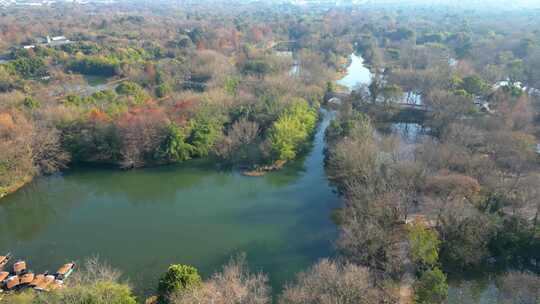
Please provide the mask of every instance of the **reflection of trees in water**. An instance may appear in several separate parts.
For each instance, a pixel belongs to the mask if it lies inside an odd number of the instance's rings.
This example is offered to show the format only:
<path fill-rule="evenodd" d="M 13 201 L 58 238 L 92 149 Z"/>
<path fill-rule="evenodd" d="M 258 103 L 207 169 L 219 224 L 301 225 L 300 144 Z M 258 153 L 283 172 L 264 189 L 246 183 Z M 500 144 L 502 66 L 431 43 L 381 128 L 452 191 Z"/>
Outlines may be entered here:
<path fill-rule="evenodd" d="M 277 172 L 272 172 L 265 177 L 269 184 L 280 187 L 287 186 L 302 182 L 302 177 L 311 176 L 317 174 L 324 175 L 324 157 L 323 152 L 325 144 L 324 137 L 325 131 L 331 120 L 335 117 L 335 113 L 321 109 L 322 120 L 319 124 L 317 131 L 309 145 L 301 156 L 294 161 L 288 164 L 281 170 Z M 318 187 L 326 182 L 326 178 L 324 177 L 313 187 Z"/>
<path fill-rule="evenodd" d="M 160 227 L 178 238 L 187 235 L 197 238 L 201 235 L 208 238 L 199 243 L 195 238 L 188 243 L 198 247 L 188 248 L 169 243 L 178 241 L 157 238 L 150 251 L 161 247 L 167 252 L 155 258 L 139 257 L 140 252 L 122 258 L 129 261 L 140 259 L 134 269 L 130 262 L 114 261 L 131 276 L 138 288 L 143 288 L 157 272 L 154 265 L 169 262 L 195 261 L 207 275 L 214 272 L 235 253 L 245 251 L 250 254 L 249 258 L 257 269 L 273 273 L 276 282 L 283 283 L 283 278 L 289 279 L 289 265 L 291 273 L 307 266 L 331 251 L 330 240 L 337 231 L 329 218 L 330 208 L 328 203 L 337 199 L 330 189 L 320 185 L 326 181 L 323 173 L 322 152 L 324 145 L 322 138 L 324 130 L 319 130 L 314 147 L 300 159 L 289 164 L 284 170 L 271 173 L 261 178 L 247 178 L 232 170 L 218 171 L 214 162 L 192 161 L 180 165 L 125 171 L 107 168 L 79 168 L 66 172 L 64 176 L 39 178 L 27 187 L 0 203 L 0 250 L 7 249 L 16 242 L 26 250 L 36 244 L 36 250 L 40 250 L 40 234 L 54 238 L 51 228 L 64 228 L 69 220 L 81 217 L 91 221 L 82 223 L 69 223 L 69 225 L 90 225 L 101 215 L 96 213 L 104 203 L 123 205 L 105 218 L 118 215 L 130 217 L 130 208 L 124 205 L 174 204 L 182 200 L 191 202 L 179 208 L 158 208 L 156 214 L 165 218 L 152 218 L 160 223 L 149 227 L 140 222 L 141 229 L 160 231 Z M 118 251 L 110 243 L 110 239 L 91 238 L 83 240 L 86 244 L 74 251 L 77 255 L 82 247 L 90 247 L 97 251 L 108 247 L 115 253 L 101 252 L 113 260 Z M 84 233 L 116 235 L 118 224 L 108 227 L 98 227 L 93 231 Z M 128 221 L 120 225 L 127 230 L 137 231 L 139 222 Z M 150 233 L 137 236 L 137 240 L 155 240 Z M 133 211 L 134 218 L 144 217 L 144 208 Z M 172 211 L 188 216 L 173 216 Z M 130 236 L 126 236 L 126 244 L 131 244 Z M 73 212 L 74 208 L 80 208 L 78 212 Z M 74 214 L 74 218 L 68 218 L 69 214 Z M 70 238 L 67 243 L 74 244 Z"/>
<path fill-rule="evenodd" d="M 173 204 L 176 200 L 177 193 L 181 190 L 189 190 L 205 184 L 205 179 L 212 178 L 213 175 L 220 175 L 216 171 L 203 163 L 194 162 L 181 165 L 175 165 L 126 171 L 111 169 L 85 170 L 85 172 L 80 174 L 76 173 L 72 176 L 70 181 L 77 184 L 84 185 L 91 189 L 93 194 L 99 197 L 112 198 L 125 198 L 130 204 L 137 205 L 154 204 L 158 203 Z"/>
<path fill-rule="evenodd" d="M 246 254 L 248 265 L 252 273 L 262 272 L 269 277 L 271 287 L 274 294 L 280 293 L 285 284 L 294 280 L 297 273 L 307 269 L 319 259 L 325 257 L 331 256 L 331 245 L 329 241 L 325 240 L 321 240 L 310 242 L 306 242 L 300 246 L 291 244 L 289 237 L 292 233 L 283 233 L 284 238 L 278 244 L 267 240 L 254 240 L 243 246 L 218 253 L 206 264 L 198 267 L 204 277 L 209 277 L 214 273 L 220 271 L 222 266 L 226 264 L 230 259 L 241 254 Z"/>
<path fill-rule="evenodd" d="M 262 178 L 270 185 L 277 187 L 284 187 L 295 183 L 306 171 L 304 164 L 305 162 L 306 156 L 304 153 L 301 157 L 296 160 L 287 164 L 284 168 L 280 170 L 275 172 L 270 172 Z"/>
<path fill-rule="evenodd" d="M 404 143 L 411 144 L 418 143 L 421 139 L 424 136 L 428 133 L 427 129 L 421 125 L 416 123 L 403 123 L 398 122 L 394 123 L 377 123 L 376 125 L 377 131 L 384 135 L 397 135 Z"/>
<path fill-rule="evenodd" d="M 60 225 L 71 209 L 77 203 L 81 193 L 87 192 L 84 188 L 78 185 L 69 183 L 62 176 L 52 176 L 37 179 L 26 186 L 19 191 L 5 198 L 0 201 L 0 249 L 8 249 L 16 242 L 32 240 L 51 225 Z"/>
<path fill-rule="evenodd" d="M 478 280 L 455 282 L 450 282 L 451 289 L 448 303 L 451 304 L 496 303 L 497 303 L 498 293 L 497 288 L 492 280 L 486 279 L 476 279 Z"/>

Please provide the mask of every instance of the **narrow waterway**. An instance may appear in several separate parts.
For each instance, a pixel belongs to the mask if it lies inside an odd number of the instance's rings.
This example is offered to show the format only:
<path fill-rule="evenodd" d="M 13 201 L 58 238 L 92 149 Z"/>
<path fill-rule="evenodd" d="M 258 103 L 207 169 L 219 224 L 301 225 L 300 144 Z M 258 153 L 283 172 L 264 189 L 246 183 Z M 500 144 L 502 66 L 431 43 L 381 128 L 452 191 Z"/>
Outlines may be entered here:
<path fill-rule="evenodd" d="M 476 303 L 480 304 L 497 303 L 498 294 L 498 289 L 496 283 L 497 276 L 488 274 L 490 272 L 464 275 L 457 275 L 449 277 L 449 291 L 448 304 Z M 377 126 L 377 130 L 383 134 L 393 134 L 399 137 L 402 143 L 403 148 L 414 151 L 414 145 L 423 139 L 429 133 L 422 125 L 414 123 L 398 123 L 385 124 Z M 367 85 L 371 82 L 372 75 L 369 69 L 364 63 L 364 59 L 359 55 L 352 53 L 350 59 L 350 64 L 347 69 L 346 76 L 336 83 L 345 87 L 350 91 L 354 90 L 360 85 Z M 422 100 L 420 95 L 407 91 L 404 95 L 404 103 L 418 104 L 422 104 Z"/>
<path fill-rule="evenodd" d="M 201 161 L 191 161 L 182 165 L 126 171 L 102 168 L 77 168 L 55 176 L 39 178 L 18 192 L 0 201 L 0 253 L 10 252 L 17 258 L 28 259 L 31 269 L 37 272 L 56 269 L 62 263 L 73 260 L 80 261 L 95 256 L 121 270 L 140 294 L 148 294 L 155 289 L 159 277 L 172 262 L 195 265 L 205 277 L 220 269 L 221 265 L 237 253 L 246 253 L 253 270 L 267 273 L 275 293 L 287 282 L 293 280 L 296 273 L 306 269 L 319 259 L 333 254 L 332 243 L 337 237 L 337 228 L 330 219 L 331 211 L 339 206 L 339 199 L 328 184 L 323 167 L 324 133 L 334 114 L 322 110 L 323 119 L 314 138 L 312 149 L 305 157 L 289 165 L 283 170 L 258 178 L 245 177 L 235 171 L 219 171 L 214 164 Z M 493 278 L 485 277 L 472 279 L 456 278 L 451 280 L 449 303 L 493 303 L 497 293 Z M 372 76 L 361 57 L 353 54 L 346 76 L 338 83 L 352 90 L 359 84 L 368 84 Z M 418 124 L 391 124 L 386 130 L 400 136 L 404 143 L 413 145 L 422 129 Z"/>
<path fill-rule="evenodd" d="M 350 57 L 350 63 L 347 68 L 345 76 L 341 79 L 337 81 L 337 84 L 346 87 L 350 92 L 356 88 L 360 85 L 368 85 L 371 81 L 372 76 L 369 68 L 365 65 L 363 57 L 353 53 Z"/>
<path fill-rule="evenodd" d="M 128 171 L 121 171 L 110 169 L 78 168 L 56 176 L 39 178 L 18 192 L 0 201 L 0 252 L 10 252 L 17 258 L 27 259 L 33 271 L 55 270 L 62 263 L 73 260 L 79 261 L 97 255 L 104 261 L 121 270 L 140 293 L 148 294 L 156 287 L 159 277 L 172 262 L 194 265 L 206 276 L 216 271 L 232 256 L 244 252 L 253 270 L 268 273 L 273 288 L 277 291 L 285 283 L 294 279 L 296 273 L 306 269 L 319 259 L 333 254 L 332 243 L 337 234 L 337 228 L 330 219 L 331 210 L 339 206 L 339 200 L 328 184 L 323 166 L 324 132 L 333 114 L 322 110 L 323 119 L 314 138 L 313 147 L 307 156 L 281 170 L 259 178 L 244 177 L 237 172 L 217 170 L 214 165 L 198 161 L 189 162 L 183 165 Z"/>

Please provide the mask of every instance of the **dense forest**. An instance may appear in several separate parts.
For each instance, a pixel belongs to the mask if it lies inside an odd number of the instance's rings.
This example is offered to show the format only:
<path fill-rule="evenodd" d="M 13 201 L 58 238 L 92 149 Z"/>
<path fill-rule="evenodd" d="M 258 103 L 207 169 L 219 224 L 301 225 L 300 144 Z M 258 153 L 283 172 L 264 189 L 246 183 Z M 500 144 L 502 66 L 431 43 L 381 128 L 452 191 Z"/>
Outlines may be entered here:
<path fill-rule="evenodd" d="M 323 106 L 337 113 L 326 132 L 325 166 L 327 177 L 342 199 L 342 207 L 330 215 L 339 227 L 335 257 L 324 259 L 302 273 L 278 294 L 272 293 L 265 273 L 251 273 L 244 256 L 234 257 L 210 278 L 202 278 L 193 266 L 174 264 L 167 269 L 146 303 L 344 304 L 351 303 L 447 303 L 448 277 L 477 270 L 501 274 L 497 282 L 499 303 L 540 303 L 540 160 L 538 146 L 540 135 L 540 10 L 481 11 L 418 6 L 311 7 L 286 4 L 205 1 L 196 4 L 119 2 L 113 5 L 68 5 L 0 10 L 0 197 L 15 192 L 36 177 L 82 165 L 108 165 L 123 169 L 168 165 L 199 158 L 252 176 L 279 169 L 308 151 Z M 1 297 L 5 303 L 145 303 L 117 271 L 92 259 L 61 289 L 48 293 L 20 292 Z M 371 83 L 359 85 L 350 91 L 336 84 L 347 66 L 351 52 L 363 56 L 372 74 Z M 388 124 L 396 122 L 422 125 L 423 136 L 408 144 L 388 130 Z M 339 95 L 340 103 L 328 102 Z"/>

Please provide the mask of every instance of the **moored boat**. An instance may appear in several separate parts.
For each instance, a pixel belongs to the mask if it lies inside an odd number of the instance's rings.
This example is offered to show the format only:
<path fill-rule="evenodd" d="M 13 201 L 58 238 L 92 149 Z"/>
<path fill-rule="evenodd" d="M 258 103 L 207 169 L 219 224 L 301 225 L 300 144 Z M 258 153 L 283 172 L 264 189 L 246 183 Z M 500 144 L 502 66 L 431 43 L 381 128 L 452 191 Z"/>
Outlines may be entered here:
<path fill-rule="evenodd" d="M 11 266 L 13 271 L 0 271 L 0 293 L 5 292 L 12 292 L 22 290 L 27 288 L 31 288 L 38 291 L 50 291 L 65 287 L 64 286 L 64 280 L 68 278 L 73 272 L 76 265 L 75 263 L 67 263 L 61 266 L 55 273 L 51 275 L 47 272 L 37 275 L 30 271 L 28 269 L 26 261 L 20 260 Z M 11 257 L 9 254 L 5 256 L 0 256 L 0 265 L 5 266 Z"/>
<path fill-rule="evenodd" d="M 34 274 L 29 272 L 19 276 L 21 286 L 22 285 L 27 285 L 31 283 L 34 280 L 35 276 Z"/>
<path fill-rule="evenodd" d="M 71 274 L 73 271 L 76 265 L 75 263 L 68 263 L 66 264 L 65 264 L 58 269 L 55 275 L 58 280 L 64 280 L 68 278 Z"/>
<path fill-rule="evenodd" d="M 0 286 L 2 286 L 2 284 L 9 276 L 10 275 L 9 272 L 2 271 L 1 273 L 0 271 Z"/>
<path fill-rule="evenodd" d="M 0 256 L 0 269 L 1 269 L 7 264 L 10 259 L 11 256 L 8 252 L 8 254 L 4 256 Z"/>
<path fill-rule="evenodd" d="M 40 284 L 45 280 L 46 274 L 39 274 L 35 276 L 31 283 L 30 281 L 29 287 L 34 287 Z"/>
<path fill-rule="evenodd" d="M 9 291 L 16 289 L 20 284 L 20 280 L 18 276 L 12 276 L 5 281 L 5 289 Z"/>
<path fill-rule="evenodd" d="M 49 287 L 49 291 L 55 290 L 58 289 L 63 288 L 64 284 L 62 280 L 55 280 L 54 283 L 53 281 Z"/>
<path fill-rule="evenodd" d="M 27 266 L 25 261 L 17 261 L 13 266 L 13 270 L 16 275 L 19 275 L 25 273 L 27 270 Z"/>
<path fill-rule="evenodd" d="M 52 275 L 48 275 L 44 276 L 43 280 L 42 280 L 35 285 L 34 289 L 40 291 L 50 291 L 49 286 L 55 281 L 55 277 Z"/>

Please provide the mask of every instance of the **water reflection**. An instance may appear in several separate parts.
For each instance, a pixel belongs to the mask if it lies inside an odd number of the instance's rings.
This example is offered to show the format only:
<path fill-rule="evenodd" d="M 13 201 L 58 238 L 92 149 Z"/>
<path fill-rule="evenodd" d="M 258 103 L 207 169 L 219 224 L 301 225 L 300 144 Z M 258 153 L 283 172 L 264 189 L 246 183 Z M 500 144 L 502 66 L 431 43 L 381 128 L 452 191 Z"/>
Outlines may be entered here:
<path fill-rule="evenodd" d="M 81 260 L 96 255 L 123 271 L 139 291 L 151 292 L 157 283 L 157 279 L 170 263 L 191 264 L 199 268 L 204 275 L 209 275 L 233 253 L 245 251 L 254 268 L 269 273 L 273 287 L 281 286 L 297 272 L 303 270 L 318 259 L 332 254 L 332 240 L 336 239 L 337 229 L 330 219 L 331 210 L 339 205 L 339 200 L 328 184 L 323 169 L 324 129 L 328 126 L 332 114 L 323 111 L 324 118 L 315 137 L 312 149 L 302 161 L 293 163 L 284 170 L 259 178 L 244 177 L 239 172 L 215 170 L 215 166 L 202 162 L 192 162 L 184 165 L 125 171 L 102 168 L 79 168 L 57 176 L 39 178 L 16 194 L 7 197 L 0 202 L 0 252 L 11 252 L 18 258 L 28 258 L 32 269 L 39 271 L 50 270 L 69 260 Z"/>
<path fill-rule="evenodd" d="M 423 105 L 422 95 L 415 92 L 406 92 L 405 94 L 404 92 L 403 102 L 408 104 L 417 105 Z"/>
<path fill-rule="evenodd" d="M 471 280 L 464 280 L 450 281 L 449 288 L 448 304 L 487 304 L 498 303 L 498 298 L 499 294 L 498 289 L 495 283 L 495 278 L 487 277 Z"/>
<path fill-rule="evenodd" d="M 289 75 L 293 77 L 296 77 L 300 75 L 300 64 L 298 60 L 294 60 L 294 62 L 289 72 Z"/>
<path fill-rule="evenodd" d="M 368 67 L 364 63 L 364 59 L 360 56 L 353 53 L 350 57 L 350 65 L 347 67 L 346 74 L 343 78 L 337 81 L 337 84 L 341 85 L 347 88 L 351 91 L 359 85 L 366 84 L 370 84 L 372 76 L 370 71 Z"/>
<path fill-rule="evenodd" d="M 401 140 L 403 144 L 411 145 L 419 143 L 428 135 L 429 129 L 419 124 L 415 123 L 379 123 L 375 126 L 377 127 L 377 131 L 384 135 L 395 135 Z"/>
<path fill-rule="evenodd" d="M 57 96 L 63 94 L 73 94 L 84 97 L 89 96 L 95 93 L 106 90 L 114 90 L 119 83 L 112 84 L 108 84 L 109 78 L 100 76 L 94 76 L 84 75 L 83 78 L 85 83 L 80 84 L 76 84 L 68 82 L 59 84 L 56 90 L 50 93 L 54 96 Z"/>

